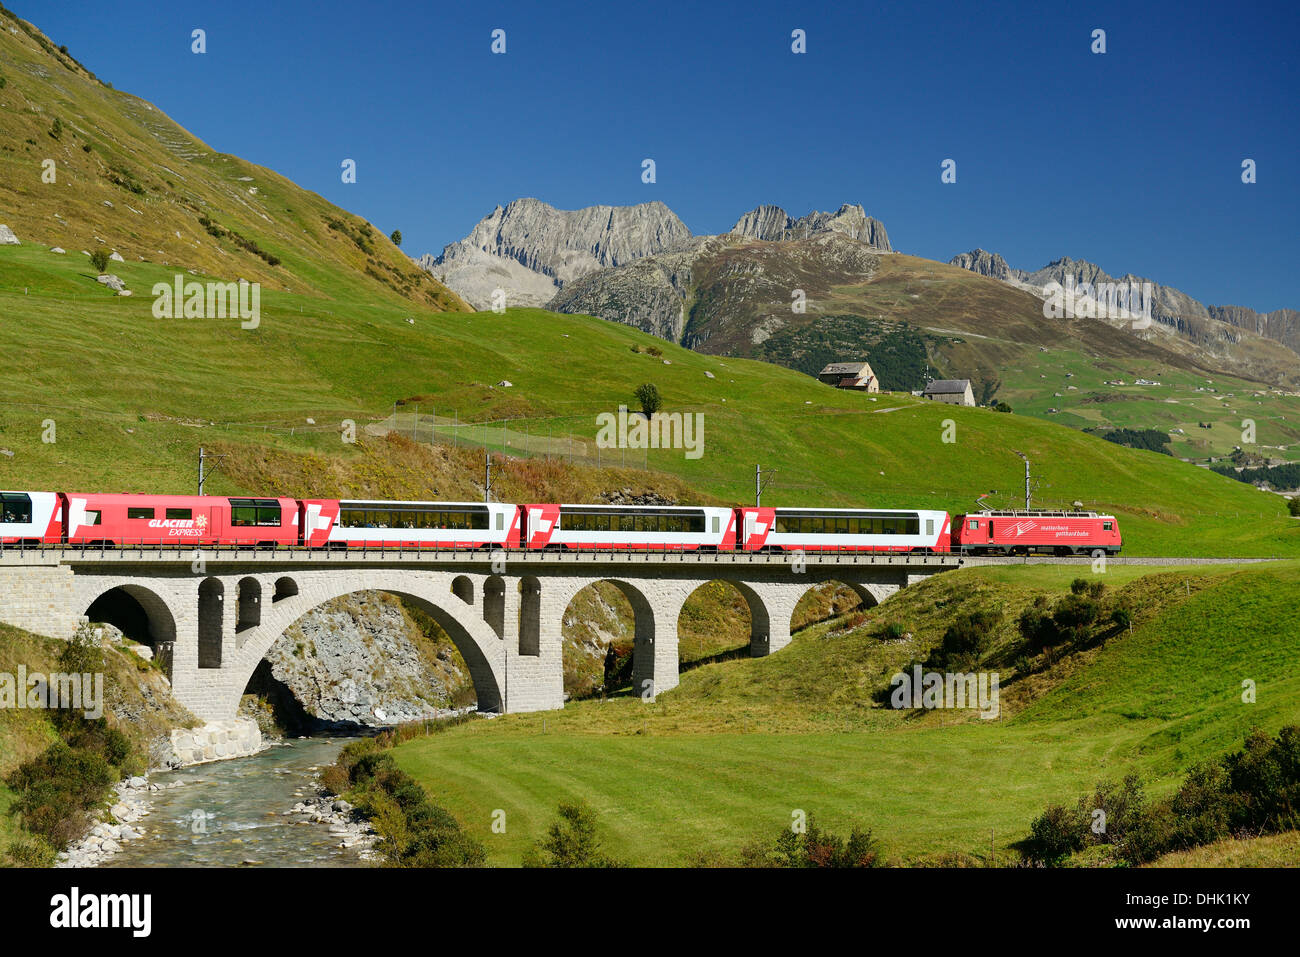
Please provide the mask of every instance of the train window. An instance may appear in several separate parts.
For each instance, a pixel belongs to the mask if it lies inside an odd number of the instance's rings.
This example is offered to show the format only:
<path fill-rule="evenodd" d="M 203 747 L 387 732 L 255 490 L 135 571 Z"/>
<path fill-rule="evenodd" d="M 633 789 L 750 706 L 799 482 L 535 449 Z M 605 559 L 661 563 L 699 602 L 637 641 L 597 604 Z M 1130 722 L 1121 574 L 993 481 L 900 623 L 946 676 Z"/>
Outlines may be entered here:
<path fill-rule="evenodd" d="M 127 510 L 127 517 L 129 520 L 154 519 L 154 509 L 151 507 L 129 507 Z"/>
<path fill-rule="evenodd" d="M 1103 529 L 1106 531 L 1111 531 L 1113 527 L 1113 523 L 1109 522 L 1103 522 Z"/>
<path fill-rule="evenodd" d="M 926 519 L 926 535 L 931 537 L 934 533 L 934 519 Z"/>
<path fill-rule="evenodd" d="M 21 493 L 5 493 L 0 496 L 0 522 L 11 524 L 17 523 L 26 524 L 31 523 L 31 500 L 29 495 Z"/>
<path fill-rule="evenodd" d="M 85 520 L 84 524 L 91 526 L 97 526 L 101 524 L 101 511 L 87 511 L 85 514 Z"/>
<path fill-rule="evenodd" d="M 979 527 L 979 520 L 968 520 L 968 529 L 973 530 L 977 530 Z"/>
<path fill-rule="evenodd" d="M 496 531 L 504 531 L 504 513 L 498 512 L 496 515 Z"/>
<path fill-rule="evenodd" d="M 720 517 L 714 516 L 712 519 L 712 526 L 711 530 L 713 534 L 719 534 L 721 529 L 720 528 Z"/>
<path fill-rule="evenodd" d="M 168 520 L 187 520 L 192 518 L 192 510 L 188 508 L 166 508 L 165 515 Z"/>
<path fill-rule="evenodd" d="M 230 504 L 230 522 L 231 526 L 246 527 L 256 526 L 265 527 L 278 527 L 281 523 L 281 508 L 279 502 L 273 499 L 232 499 L 228 500 Z"/>

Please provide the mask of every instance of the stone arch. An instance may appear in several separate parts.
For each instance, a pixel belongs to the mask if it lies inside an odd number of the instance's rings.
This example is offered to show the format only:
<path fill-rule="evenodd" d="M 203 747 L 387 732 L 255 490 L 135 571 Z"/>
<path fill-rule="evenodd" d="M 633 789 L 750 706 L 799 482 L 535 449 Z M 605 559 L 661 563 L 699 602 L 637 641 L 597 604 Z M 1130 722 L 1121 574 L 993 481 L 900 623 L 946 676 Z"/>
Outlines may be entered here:
<path fill-rule="evenodd" d="M 748 640 L 742 653 L 754 655 L 756 647 L 767 641 L 770 632 L 768 607 L 760 595 L 746 583 L 726 578 L 718 578 L 695 585 L 683 602 L 677 617 L 677 624 L 680 644 L 683 618 L 687 613 L 687 606 L 703 598 L 707 588 L 719 584 L 733 590 L 742 600 L 749 616 Z M 721 648 L 714 653 L 700 656 L 689 663 L 691 667 L 736 656 L 737 648 Z"/>
<path fill-rule="evenodd" d="M 220 693 L 220 717 L 234 715 L 240 697 L 260 662 L 286 629 L 312 609 L 328 601 L 359 591 L 380 591 L 405 599 L 435 620 L 452 640 L 468 667 L 480 711 L 502 711 L 509 705 L 504 695 L 503 669 L 504 645 L 487 625 L 457 602 L 452 603 L 448 578 L 420 572 L 375 568 L 300 574 L 303 593 L 266 609 L 261 626 L 249 632 L 246 642 L 229 658 L 230 680 L 223 683 Z"/>
<path fill-rule="evenodd" d="M 208 577 L 201 582 L 198 589 L 197 610 L 198 636 L 198 668 L 203 669 L 219 669 L 222 665 L 222 651 L 224 604 L 224 585 L 218 578 Z"/>
<path fill-rule="evenodd" d="M 461 575 L 452 580 L 451 590 L 453 594 L 466 604 L 470 605 L 474 605 L 474 586 L 472 581 L 467 576 Z"/>
<path fill-rule="evenodd" d="M 825 576 L 808 583 L 791 610 L 791 631 L 858 610 L 865 611 L 875 607 L 886 596 L 877 594 L 876 590 L 886 587 L 854 582 L 832 576 Z M 824 611 L 811 609 L 803 603 L 812 595 L 814 589 L 823 589 L 827 606 Z M 845 607 L 844 596 L 847 592 L 857 596 L 858 606 Z M 831 592 L 826 586 L 838 586 L 835 592 Z M 801 606 L 810 614 L 801 616 Z"/>
<path fill-rule="evenodd" d="M 299 591 L 298 583 L 293 578 L 286 576 L 282 576 L 276 580 L 272 600 L 273 604 L 298 595 Z"/>
<path fill-rule="evenodd" d="M 520 578 L 518 585 L 520 595 L 519 614 L 519 645 L 518 652 L 520 656 L 536 657 L 540 656 L 540 624 L 541 585 L 538 577 L 529 575 Z"/>
<path fill-rule="evenodd" d="M 87 606 L 85 614 L 92 621 L 102 621 L 122 627 L 111 615 L 120 611 L 130 612 L 130 604 L 123 607 L 119 596 L 126 596 L 138 610 L 145 624 L 148 637 L 156 649 L 159 644 L 174 642 L 176 637 L 176 626 L 174 617 L 168 605 L 157 593 L 145 586 L 131 583 L 122 583 L 103 590 Z M 130 637 L 139 638 L 146 636 L 134 634 Z M 114 607 L 114 599 L 118 599 L 118 607 Z"/>
<path fill-rule="evenodd" d="M 505 606 L 506 588 L 504 580 L 501 575 L 492 575 L 487 578 L 483 587 L 483 595 L 484 607 L 483 616 L 485 621 L 500 640 L 505 638 Z"/>
<path fill-rule="evenodd" d="M 572 591 L 565 603 L 564 611 L 582 589 L 600 582 L 605 582 L 616 587 L 627 600 L 632 609 L 634 621 L 632 674 L 632 691 L 634 695 L 651 699 L 658 693 L 676 686 L 678 664 L 675 619 L 677 607 L 673 607 L 671 623 L 665 618 L 664 627 L 659 627 L 654 608 L 639 583 L 625 578 L 608 577 L 595 579 L 582 579 Z"/>
<path fill-rule="evenodd" d="M 85 614 L 91 621 L 100 621 L 115 625 L 134 639 L 145 639 L 152 648 L 156 659 L 170 678 L 173 652 L 177 630 L 175 616 L 166 601 L 156 592 L 145 586 L 125 581 L 102 590 L 86 605 Z"/>
<path fill-rule="evenodd" d="M 236 630 L 237 635 L 260 624 L 261 618 L 261 604 L 262 588 L 261 584 L 255 577 L 244 577 L 237 584 L 237 607 Z"/>

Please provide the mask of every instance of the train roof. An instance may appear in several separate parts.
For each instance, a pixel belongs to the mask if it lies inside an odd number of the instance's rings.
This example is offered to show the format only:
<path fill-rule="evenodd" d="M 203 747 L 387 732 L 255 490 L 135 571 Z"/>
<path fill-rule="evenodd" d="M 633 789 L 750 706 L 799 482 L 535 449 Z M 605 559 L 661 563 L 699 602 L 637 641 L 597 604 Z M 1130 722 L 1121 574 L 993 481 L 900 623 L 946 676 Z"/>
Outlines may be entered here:
<path fill-rule="evenodd" d="M 988 510 L 966 513 L 973 516 L 1004 517 L 1055 517 L 1078 518 L 1115 518 L 1111 514 L 1092 511 L 1064 510 L 1034 510 Z"/>

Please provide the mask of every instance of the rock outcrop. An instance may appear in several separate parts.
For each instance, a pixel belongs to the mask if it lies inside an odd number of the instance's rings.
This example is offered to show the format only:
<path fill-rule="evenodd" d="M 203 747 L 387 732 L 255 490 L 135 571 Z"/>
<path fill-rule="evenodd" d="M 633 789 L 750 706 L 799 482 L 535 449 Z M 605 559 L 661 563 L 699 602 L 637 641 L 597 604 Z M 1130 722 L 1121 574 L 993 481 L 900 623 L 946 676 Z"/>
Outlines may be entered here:
<path fill-rule="evenodd" d="M 445 715 L 459 700 L 471 679 L 450 642 L 438 643 L 427 637 L 399 600 L 383 593 L 360 592 L 320 605 L 288 629 L 266 655 L 273 678 L 290 691 L 309 717 L 326 725 L 384 726 Z"/>
<path fill-rule="evenodd" d="M 1006 262 L 1001 255 L 978 248 L 967 253 L 960 254 L 949 260 L 949 264 L 989 277 L 1006 281 L 1012 279 L 1012 272 Z"/>
<path fill-rule="evenodd" d="M 782 207 L 765 204 L 744 214 L 731 229 L 731 234 L 767 241 L 806 239 L 817 233 L 835 231 L 865 243 L 880 251 L 892 251 L 884 225 L 874 218 L 867 216 L 862 206 L 855 204 L 843 204 L 835 213 L 815 211 L 797 219 L 790 217 Z"/>
<path fill-rule="evenodd" d="M 630 206 L 593 206 L 575 210 L 560 210 L 534 198 L 522 198 L 496 208 L 476 225 L 466 238 L 447 246 L 436 260 L 426 256 L 416 261 L 477 308 L 489 308 L 492 289 L 505 289 L 507 305 L 542 305 L 567 283 L 602 268 L 621 265 L 649 255 L 681 247 L 692 239 L 689 229 L 666 205 L 658 201 Z"/>
<path fill-rule="evenodd" d="M 0 245 L 20 245 L 20 242 L 10 227 L 6 225 L 0 224 Z"/>

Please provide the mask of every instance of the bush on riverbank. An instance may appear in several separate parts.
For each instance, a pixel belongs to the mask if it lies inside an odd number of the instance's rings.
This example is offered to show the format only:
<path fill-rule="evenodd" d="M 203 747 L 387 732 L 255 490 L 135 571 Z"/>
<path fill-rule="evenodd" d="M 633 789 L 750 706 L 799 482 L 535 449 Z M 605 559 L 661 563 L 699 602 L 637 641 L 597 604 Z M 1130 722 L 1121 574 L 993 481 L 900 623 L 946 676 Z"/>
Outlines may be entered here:
<path fill-rule="evenodd" d="M 414 779 L 399 769 L 387 750 L 398 740 L 399 734 L 391 733 L 352 743 L 343 749 L 337 762 L 322 773 L 322 785 L 332 792 L 343 794 L 369 819 L 380 839 L 378 847 L 388 865 L 400 867 L 475 867 L 484 865 L 486 853 L 482 844 L 464 832 L 451 814 L 433 802 Z"/>

